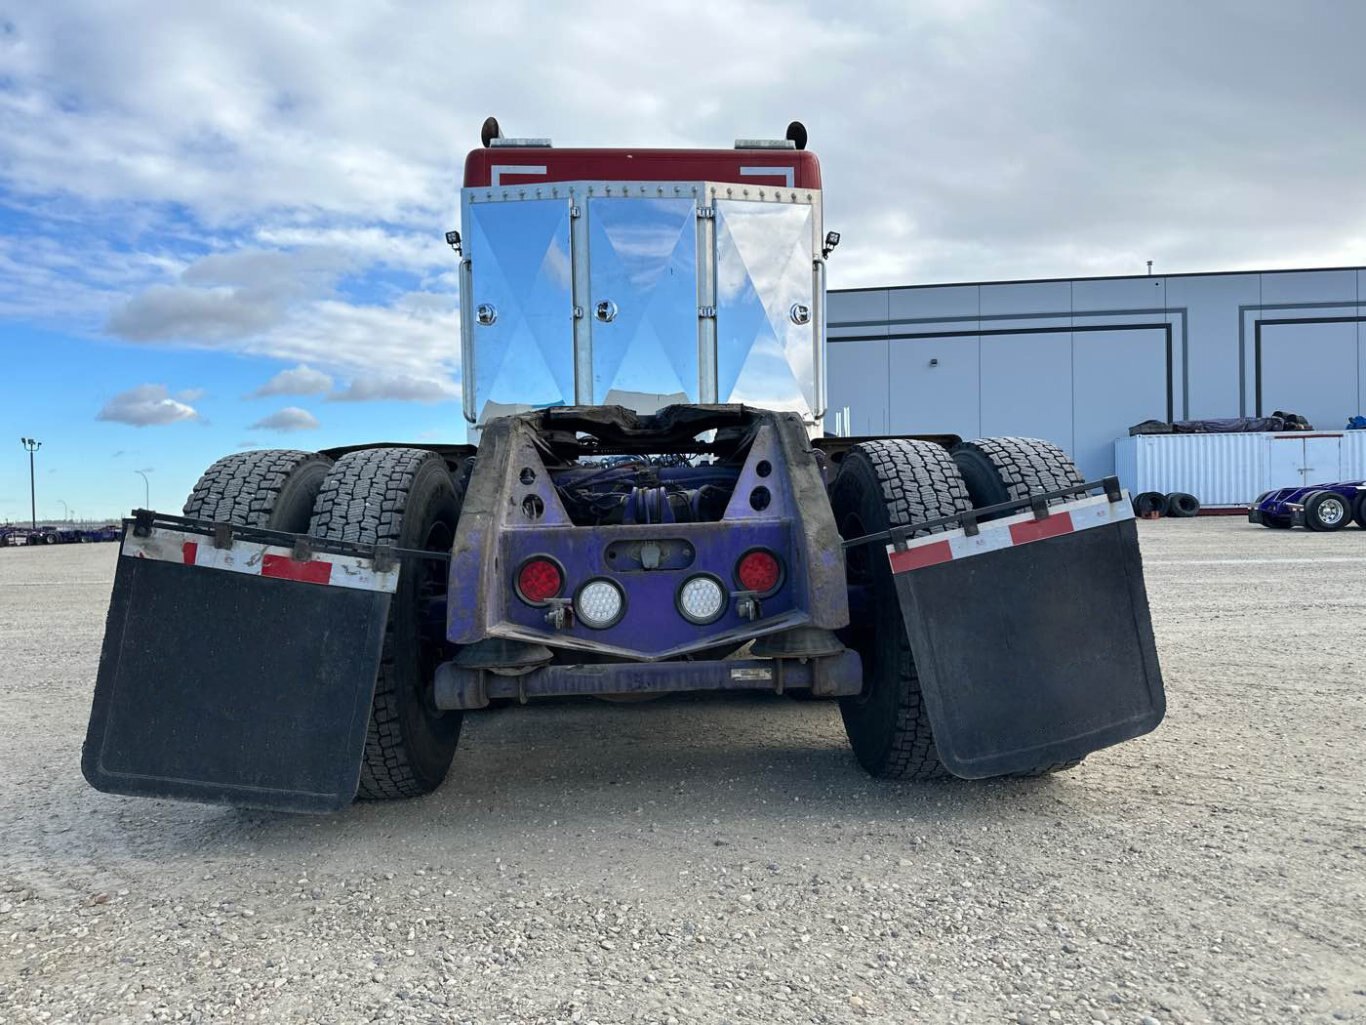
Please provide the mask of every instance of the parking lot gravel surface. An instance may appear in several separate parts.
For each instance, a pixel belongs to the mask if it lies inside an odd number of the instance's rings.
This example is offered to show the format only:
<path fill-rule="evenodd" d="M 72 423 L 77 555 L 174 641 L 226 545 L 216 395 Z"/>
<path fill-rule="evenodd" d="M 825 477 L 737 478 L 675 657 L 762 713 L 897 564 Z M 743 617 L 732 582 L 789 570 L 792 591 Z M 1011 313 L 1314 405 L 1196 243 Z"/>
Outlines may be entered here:
<path fill-rule="evenodd" d="M 1095 754 L 1074 772 L 1028 781 L 893 785 L 866 779 L 849 753 L 835 706 L 768 696 L 682 698 L 627 705 L 574 701 L 471 714 L 447 785 L 423 801 L 359 805 L 335 817 L 300 817 L 101 795 L 83 783 L 79 761 L 116 554 L 114 544 L 0 551 L 0 1023 L 103 1022 L 914 1022 L 1027 1023 L 1366 1022 L 1366 532 L 1278 532 L 1213 518 L 1139 525 L 1170 711 L 1154 735 Z"/>

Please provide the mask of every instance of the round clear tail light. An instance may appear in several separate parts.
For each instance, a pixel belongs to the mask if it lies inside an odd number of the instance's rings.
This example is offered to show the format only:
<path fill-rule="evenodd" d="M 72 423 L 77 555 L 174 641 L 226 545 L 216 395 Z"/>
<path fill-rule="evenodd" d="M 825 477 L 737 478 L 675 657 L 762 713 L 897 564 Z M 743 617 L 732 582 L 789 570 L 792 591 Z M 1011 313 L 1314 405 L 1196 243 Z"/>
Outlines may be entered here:
<path fill-rule="evenodd" d="M 580 588 L 574 602 L 574 608 L 579 621 L 590 628 L 603 629 L 616 624 L 624 613 L 625 597 L 620 587 L 609 579 L 598 578 L 589 581 Z"/>
<path fill-rule="evenodd" d="M 518 594 L 527 602 L 533 604 L 542 604 L 561 593 L 564 581 L 563 574 L 558 564 L 549 558 L 537 556 L 531 558 L 524 562 L 518 571 L 516 582 Z"/>
<path fill-rule="evenodd" d="M 736 566 L 736 578 L 743 589 L 762 595 L 775 590 L 782 580 L 782 567 L 777 557 L 771 552 L 765 549 L 754 549 L 742 556 Z"/>
<path fill-rule="evenodd" d="M 685 619 L 696 624 L 708 624 L 718 619 L 726 609 L 727 595 L 720 581 L 710 575 L 697 575 L 686 579 L 679 589 L 677 597 L 677 604 L 679 611 Z"/>

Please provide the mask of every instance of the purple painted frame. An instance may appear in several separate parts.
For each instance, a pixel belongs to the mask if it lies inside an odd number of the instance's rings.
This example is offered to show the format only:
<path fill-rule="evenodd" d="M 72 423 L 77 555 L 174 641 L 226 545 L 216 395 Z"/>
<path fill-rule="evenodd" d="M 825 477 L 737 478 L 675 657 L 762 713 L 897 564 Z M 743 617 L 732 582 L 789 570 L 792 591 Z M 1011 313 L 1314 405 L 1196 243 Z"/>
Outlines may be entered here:
<path fill-rule="evenodd" d="M 460 646 L 495 637 L 638 661 L 656 661 L 738 644 L 752 638 L 800 626 L 838 629 L 849 622 L 843 561 L 821 474 L 821 456 L 811 447 L 802 423 L 793 416 L 739 407 L 673 407 L 677 410 L 722 410 L 734 418 L 745 436 L 734 444 L 736 459 L 744 455 L 734 492 L 720 522 L 574 526 L 554 486 L 555 461 L 550 426 L 543 413 L 506 418 L 487 425 L 471 478 L 452 555 L 446 637 Z M 572 617 L 560 627 L 547 620 L 548 607 L 529 604 L 515 592 L 515 572 L 529 557 L 548 556 L 564 569 L 566 599 L 588 579 L 607 577 L 625 592 L 626 611 L 618 623 L 596 630 Z M 744 616 L 746 593 L 734 576 L 739 559 L 754 547 L 772 550 L 784 567 L 783 581 L 770 595 L 757 598 L 758 618 Z M 701 572 L 718 578 L 729 591 L 725 613 L 708 625 L 687 621 L 676 605 L 678 589 L 685 580 Z M 655 541 L 675 553 L 668 565 L 648 570 L 607 555 L 646 541 Z M 623 411 L 622 417 L 639 432 L 632 438 L 636 451 L 649 450 L 651 422 L 657 423 L 660 448 L 667 451 L 669 418 L 636 417 Z M 768 492 L 768 504 L 756 509 L 750 498 L 760 487 Z"/>

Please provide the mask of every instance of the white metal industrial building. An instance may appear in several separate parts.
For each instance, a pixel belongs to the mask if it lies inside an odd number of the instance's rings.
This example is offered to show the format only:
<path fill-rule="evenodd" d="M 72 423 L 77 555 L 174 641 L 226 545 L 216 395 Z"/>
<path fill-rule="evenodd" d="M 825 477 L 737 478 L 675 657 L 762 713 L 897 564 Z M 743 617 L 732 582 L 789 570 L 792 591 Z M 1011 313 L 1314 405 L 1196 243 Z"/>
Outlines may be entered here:
<path fill-rule="evenodd" d="M 1350 268 L 997 282 L 839 290 L 829 295 L 829 428 L 848 434 L 951 433 L 966 437 L 1013 434 L 1051 439 L 1073 454 L 1087 478 L 1115 472 L 1115 441 L 1140 421 L 1263 415 L 1278 409 L 1303 414 L 1316 428 L 1337 432 L 1366 405 L 1366 267 Z"/>

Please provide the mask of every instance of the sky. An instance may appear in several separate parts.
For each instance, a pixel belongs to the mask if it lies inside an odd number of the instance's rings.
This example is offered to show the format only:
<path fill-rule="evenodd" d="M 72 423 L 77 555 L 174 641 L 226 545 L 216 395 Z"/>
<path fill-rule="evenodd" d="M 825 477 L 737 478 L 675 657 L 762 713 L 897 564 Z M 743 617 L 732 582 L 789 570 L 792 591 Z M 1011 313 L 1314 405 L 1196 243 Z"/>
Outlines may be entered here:
<path fill-rule="evenodd" d="M 29 517 L 29 465 L 19 437 L 42 440 L 35 462 L 38 519 L 112 518 L 141 503 L 177 510 L 201 470 L 219 456 L 249 447 L 319 448 L 370 441 L 462 441 L 456 260 L 441 236 L 458 222 L 459 173 L 485 116 L 496 114 L 508 135 L 550 136 L 558 145 L 726 147 L 737 137 L 779 137 L 790 119 L 804 120 L 823 166 L 825 222 L 843 235 L 830 269 L 830 287 L 1085 275 L 1169 272 L 1366 264 L 1366 5 L 1349 1 L 934 0 L 927 2 L 498 3 L 91 0 L 0 1 L 0 438 L 0 523 Z"/>

